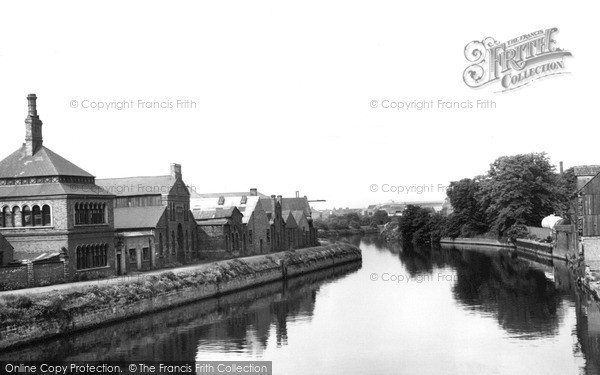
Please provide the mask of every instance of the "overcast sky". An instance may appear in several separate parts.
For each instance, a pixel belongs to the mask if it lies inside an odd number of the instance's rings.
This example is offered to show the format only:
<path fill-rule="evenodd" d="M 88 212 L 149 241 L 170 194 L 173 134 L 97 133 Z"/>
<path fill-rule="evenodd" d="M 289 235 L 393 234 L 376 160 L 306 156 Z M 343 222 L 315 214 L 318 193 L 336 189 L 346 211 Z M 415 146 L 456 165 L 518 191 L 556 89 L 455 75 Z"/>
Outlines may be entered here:
<path fill-rule="evenodd" d="M 597 124 L 600 51 L 595 26 L 599 9 L 595 2 L 521 1 L 488 2 L 474 1 L 386 2 L 382 1 L 296 2 L 271 1 L 117 2 L 63 2 L 31 1 L 2 3 L 0 29 L 0 105 L 1 159 L 23 143 L 28 92 L 37 93 L 45 145 L 99 178 L 167 174 L 171 162 L 181 163 L 185 182 L 199 192 L 243 191 L 255 186 L 265 194 L 293 195 L 296 190 L 312 199 L 327 199 L 327 203 L 315 207 L 356 207 L 384 201 L 415 201 L 445 197 L 438 185 L 485 172 L 493 160 L 502 155 L 546 151 L 555 164 L 564 160 L 565 168 L 579 164 L 600 164 Z M 541 29 L 557 27 L 556 44 L 574 55 L 564 61 L 570 74 L 539 80 L 520 90 L 497 94 L 499 86 L 471 90 L 461 78 L 468 63 L 464 56 L 465 44 L 491 36 L 502 42 Z M 495 100 L 497 109 L 399 111 L 370 106 L 371 101 L 433 101 Z M 383 184 L 403 186 L 434 185 L 433 193 L 382 193 Z M 197 108 L 139 108 L 139 102 L 191 100 Z M 133 102 L 134 108 L 101 110 L 81 107 L 95 102 Z"/>

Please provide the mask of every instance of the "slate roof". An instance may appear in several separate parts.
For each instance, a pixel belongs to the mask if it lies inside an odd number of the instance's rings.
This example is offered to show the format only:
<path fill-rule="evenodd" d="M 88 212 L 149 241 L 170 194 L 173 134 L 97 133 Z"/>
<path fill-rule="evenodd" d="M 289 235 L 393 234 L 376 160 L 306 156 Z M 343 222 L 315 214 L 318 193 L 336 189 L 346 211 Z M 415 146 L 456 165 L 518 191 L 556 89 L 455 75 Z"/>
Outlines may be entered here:
<path fill-rule="evenodd" d="M 197 222 L 197 225 L 200 226 L 219 226 L 227 224 L 227 219 L 213 219 L 209 220 L 205 220 Z"/>
<path fill-rule="evenodd" d="M 303 216 L 305 216 L 305 215 L 304 211 L 300 210 L 293 210 L 295 211 L 291 211 L 293 216 L 295 220 L 299 225 L 301 221 Z"/>
<path fill-rule="evenodd" d="M 296 221 L 294 216 L 291 211 L 282 211 L 282 216 L 286 225 L 286 228 L 296 228 L 297 226 L 297 221 Z"/>
<path fill-rule="evenodd" d="M 38 197 L 43 196 L 79 195 L 94 196 L 113 196 L 113 195 L 97 185 L 89 184 L 63 183 L 42 183 L 38 184 L 18 185 L 0 185 L 0 197 L 6 198 L 29 197 L 34 196 Z"/>
<path fill-rule="evenodd" d="M 102 179 L 96 179 L 96 183 L 112 194 L 119 196 L 130 196 L 149 195 L 168 194 L 175 185 L 178 180 L 170 175 L 166 175 L 162 176 L 145 176 L 120 178 Z"/>
<path fill-rule="evenodd" d="M 241 192 L 209 193 L 198 193 L 194 191 L 195 192 L 191 192 L 191 198 L 195 198 L 199 199 L 204 198 L 218 198 L 222 196 L 227 198 L 228 197 L 236 197 L 247 196 L 248 198 L 252 197 L 249 191 Z M 268 196 L 259 192 L 257 192 L 257 196 L 261 198 L 268 198 Z"/>
<path fill-rule="evenodd" d="M 156 228 L 167 207 L 165 206 L 147 206 L 143 207 L 132 207 L 114 208 L 114 225 L 115 229 L 133 229 Z"/>
<path fill-rule="evenodd" d="M 45 176 L 60 176 L 95 177 L 69 161 L 47 148 L 43 146 L 32 156 L 27 156 L 25 149 L 25 144 L 23 146 L 1 161 L 0 162 L 0 178 L 44 177 Z"/>
<path fill-rule="evenodd" d="M 228 209 L 236 206 L 243 215 L 243 223 L 248 223 L 249 220 L 261 199 L 259 196 L 239 195 L 234 195 L 230 193 L 226 195 L 222 193 L 216 193 L 209 196 L 207 196 L 200 194 L 192 194 L 190 201 L 191 206 L 193 210 L 210 211 Z M 219 205 L 220 196 L 224 198 L 223 204 Z M 242 203 L 242 198 L 246 196 L 245 203 Z"/>
<path fill-rule="evenodd" d="M 574 169 L 574 175 L 577 176 L 594 176 L 600 173 L 600 165 L 582 165 L 573 167 Z"/>
<path fill-rule="evenodd" d="M 194 209 L 193 212 L 194 219 L 198 221 L 206 220 L 219 219 L 223 219 L 230 218 L 233 214 L 236 208 L 237 207 L 231 207 L 227 208 L 208 210 Z"/>
<path fill-rule="evenodd" d="M 311 218 L 312 214 L 308 200 L 305 196 L 301 198 L 282 198 L 282 211 L 303 211 L 307 219 Z M 271 198 L 261 198 L 261 202 L 265 211 L 269 212 L 273 212 L 273 203 Z"/>

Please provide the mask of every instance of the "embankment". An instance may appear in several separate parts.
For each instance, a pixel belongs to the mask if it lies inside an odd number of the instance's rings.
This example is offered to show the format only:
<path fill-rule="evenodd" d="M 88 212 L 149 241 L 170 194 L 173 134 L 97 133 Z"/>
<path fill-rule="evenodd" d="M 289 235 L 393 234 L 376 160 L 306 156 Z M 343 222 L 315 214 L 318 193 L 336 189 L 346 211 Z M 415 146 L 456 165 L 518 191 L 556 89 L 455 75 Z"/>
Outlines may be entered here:
<path fill-rule="evenodd" d="M 458 237 L 453 239 L 445 237 L 439 240 L 441 244 L 460 245 L 488 246 L 497 247 L 510 248 L 514 249 L 515 245 L 510 242 L 505 242 L 494 239 L 486 238 L 464 238 Z"/>
<path fill-rule="evenodd" d="M 43 294 L 27 295 L 11 294 L 3 297 L 0 301 L 0 349 L 17 346 L 107 324 L 184 304 L 198 300 L 222 295 L 232 292 L 343 264 L 361 261 L 362 257 L 359 248 L 346 243 L 337 243 L 331 245 L 237 259 L 215 262 L 200 270 L 192 270 L 172 271 L 126 283 L 115 285 L 98 285 L 81 290 L 53 291 Z"/>

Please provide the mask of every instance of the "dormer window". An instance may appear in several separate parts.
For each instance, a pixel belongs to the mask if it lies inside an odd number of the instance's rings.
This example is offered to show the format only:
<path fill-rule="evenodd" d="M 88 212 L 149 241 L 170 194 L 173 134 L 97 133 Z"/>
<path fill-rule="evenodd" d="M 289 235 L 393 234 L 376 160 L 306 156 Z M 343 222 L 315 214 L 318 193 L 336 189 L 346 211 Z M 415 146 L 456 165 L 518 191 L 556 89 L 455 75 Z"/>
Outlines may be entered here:
<path fill-rule="evenodd" d="M 220 196 L 219 198 L 218 205 L 224 205 L 225 201 L 225 197 L 224 196 Z"/>
<path fill-rule="evenodd" d="M 247 202 L 247 196 L 242 196 L 240 204 L 246 204 Z"/>

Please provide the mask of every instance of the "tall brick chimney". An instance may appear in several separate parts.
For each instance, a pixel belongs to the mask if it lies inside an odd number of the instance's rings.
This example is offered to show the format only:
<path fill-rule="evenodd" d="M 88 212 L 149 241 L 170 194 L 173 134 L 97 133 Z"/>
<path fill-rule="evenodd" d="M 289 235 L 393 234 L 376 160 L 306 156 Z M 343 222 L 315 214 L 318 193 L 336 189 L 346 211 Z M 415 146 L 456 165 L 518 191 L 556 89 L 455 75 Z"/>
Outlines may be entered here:
<path fill-rule="evenodd" d="M 258 195 L 257 188 L 251 188 L 250 191 L 250 196 L 256 196 Z"/>
<path fill-rule="evenodd" d="M 181 166 L 180 164 L 172 163 L 171 166 L 171 177 L 175 179 L 181 179 L 182 177 L 182 173 Z"/>
<path fill-rule="evenodd" d="M 25 120 L 26 128 L 26 140 L 25 138 L 26 154 L 28 156 L 32 156 L 41 148 L 43 143 L 42 132 L 42 122 L 37 114 L 37 110 L 36 103 L 37 98 L 35 94 L 30 94 L 27 96 L 28 104 L 28 115 Z"/>

